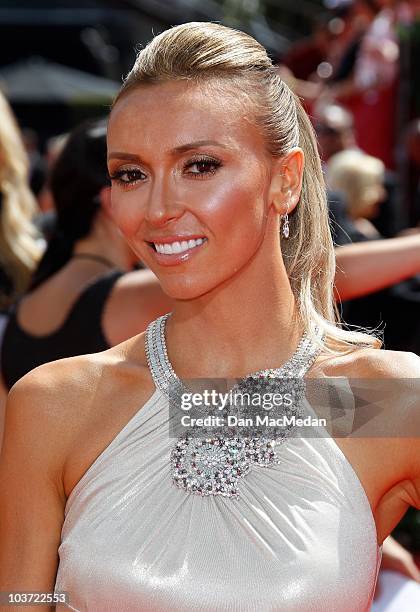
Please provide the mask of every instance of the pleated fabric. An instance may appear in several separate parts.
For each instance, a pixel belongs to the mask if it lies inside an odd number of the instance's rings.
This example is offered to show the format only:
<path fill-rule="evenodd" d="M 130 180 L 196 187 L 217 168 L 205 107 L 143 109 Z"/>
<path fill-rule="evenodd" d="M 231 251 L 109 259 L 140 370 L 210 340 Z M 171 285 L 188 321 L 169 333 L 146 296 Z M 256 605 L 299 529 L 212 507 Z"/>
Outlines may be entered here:
<path fill-rule="evenodd" d="M 69 593 L 69 608 L 77 611 L 206 612 L 366 612 L 370 609 L 381 556 L 373 515 L 365 492 L 354 470 L 333 439 L 322 428 L 312 427 L 312 438 L 296 434 L 274 448 L 281 462 L 267 467 L 252 465 L 250 472 L 239 481 L 240 497 L 200 496 L 176 487 L 171 478 L 170 452 L 177 440 L 169 436 L 170 412 L 168 398 L 156 388 L 152 396 L 131 419 L 90 467 L 72 491 L 67 501 L 59 555 L 60 560 L 55 589 Z M 306 401 L 307 414 L 314 413 Z"/>

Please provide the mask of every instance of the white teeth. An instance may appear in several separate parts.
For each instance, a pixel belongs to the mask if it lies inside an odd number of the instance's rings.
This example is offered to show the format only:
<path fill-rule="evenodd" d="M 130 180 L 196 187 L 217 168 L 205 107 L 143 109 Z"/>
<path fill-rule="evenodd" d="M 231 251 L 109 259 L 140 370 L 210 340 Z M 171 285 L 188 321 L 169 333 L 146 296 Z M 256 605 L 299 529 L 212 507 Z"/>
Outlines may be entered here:
<path fill-rule="evenodd" d="M 181 241 L 183 242 L 176 241 L 172 243 L 163 243 L 165 244 L 157 243 L 153 243 L 157 252 L 163 254 L 178 254 L 193 248 L 201 245 L 207 238 L 200 238 L 198 239 L 191 239 L 187 241 Z"/>

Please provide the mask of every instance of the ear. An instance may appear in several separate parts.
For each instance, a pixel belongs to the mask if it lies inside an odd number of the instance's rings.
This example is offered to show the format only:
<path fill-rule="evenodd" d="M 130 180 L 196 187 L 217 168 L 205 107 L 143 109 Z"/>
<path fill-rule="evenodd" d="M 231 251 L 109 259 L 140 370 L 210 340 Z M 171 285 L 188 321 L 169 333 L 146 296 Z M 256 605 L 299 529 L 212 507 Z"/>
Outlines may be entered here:
<path fill-rule="evenodd" d="M 273 163 L 272 173 L 272 177 L 269 194 L 270 202 L 279 214 L 289 213 L 295 208 L 299 201 L 302 185 L 304 162 L 304 154 L 301 148 L 296 147 L 280 158 L 276 158 Z"/>
<path fill-rule="evenodd" d="M 108 218 L 113 219 L 112 215 L 111 192 L 111 188 L 107 186 L 101 189 L 98 195 L 100 203 L 101 209 Z"/>

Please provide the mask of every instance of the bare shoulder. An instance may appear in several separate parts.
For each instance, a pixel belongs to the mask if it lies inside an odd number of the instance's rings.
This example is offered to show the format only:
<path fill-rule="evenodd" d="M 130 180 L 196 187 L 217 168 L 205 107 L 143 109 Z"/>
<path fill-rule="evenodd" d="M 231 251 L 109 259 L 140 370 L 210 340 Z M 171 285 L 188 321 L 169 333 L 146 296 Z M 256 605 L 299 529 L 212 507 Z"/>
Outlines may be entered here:
<path fill-rule="evenodd" d="M 144 352 L 143 335 L 140 335 L 111 349 L 98 353 L 67 358 L 39 366 L 17 382 L 10 391 L 6 407 L 5 430 L 5 442 L 17 436 L 26 436 L 34 451 L 38 445 L 40 453 L 52 453 L 56 456 L 54 462 L 58 470 L 71 453 L 77 440 L 84 436 L 85 431 L 91 430 L 92 424 L 99 422 L 107 410 L 115 409 L 116 398 L 120 398 L 120 402 L 124 407 L 124 399 L 135 394 L 139 402 L 150 395 L 152 384 Z"/>
<path fill-rule="evenodd" d="M 420 357 L 414 353 L 410 352 L 361 347 L 347 352 L 338 352 L 333 355 L 327 355 L 321 360 L 316 372 L 328 376 L 341 376 L 380 379 L 420 378 Z"/>
<path fill-rule="evenodd" d="M 391 379 L 416 378 L 420 378 L 420 357 L 414 353 L 410 352 L 369 348 L 355 351 L 352 364 L 354 371 L 353 375 L 362 377 Z"/>
<path fill-rule="evenodd" d="M 338 390 L 341 386 L 340 379 L 346 379 L 346 387 L 350 392 L 346 396 L 359 426 L 359 435 L 377 437 L 399 437 L 402 441 L 411 432 L 415 435 L 420 435 L 420 357 L 410 352 L 387 350 L 361 347 L 345 353 L 324 356 L 312 373 L 313 378 L 327 378 L 327 385 L 334 385 L 337 377 Z"/>
<path fill-rule="evenodd" d="M 420 407 L 420 357 L 414 353 L 402 351 L 375 349 L 363 349 L 356 352 L 348 367 L 349 372 L 348 376 L 356 381 L 369 378 L 369 383 L 363 385 L 371 394 L 367 396 L 376 404 L 380 403 L 384 414 L 393 422 L 392 415 L 398 419 L 398 427 L 402 428 L 410 423 L 414 426 L 413 415 L 418 420 L 417 414 Z M 420 423 L 417 423 L 418 435 L 420 435 Z"/>
<path fill-rule="evenodd" d="M 72 433 L 66 428 L 69 423 L 71 428 L 77 426 L 75 419 L 77 407 L 88 401 L 88 397 L 91 393 L 91 386 L 100 369 L 100 367 L 91 356 L 82 356 L 57 361 L 39 366 L 20 379 L 12 388 L 9 393 L 6 406 L 6 417 L 5 432 L 6 438 L 9 431 L 24 431 L 27 427 L 33 439 L 50 436 L 54 432 L 51 442 L 60 437 L 64 441 Z"/>
<path fill-rule="evenodd" d="M 6 409 L 4 436 L 0 459 L 0 532 L 1 546 L 0 582 L 11 591 L 23 584 L 31 590 L 51 591 L 54 587 L 61 534 L 65 513 L 65 505 L 72 488 L 129 417 L 131 408 L 138 409 L 143 397 L 149 393 L 150 383 L 145 362 L 142 336 L 113 349 L 100 353 L 75 357 L 46 364 L 34 370 L 21 379 L 10 392 Z"/>

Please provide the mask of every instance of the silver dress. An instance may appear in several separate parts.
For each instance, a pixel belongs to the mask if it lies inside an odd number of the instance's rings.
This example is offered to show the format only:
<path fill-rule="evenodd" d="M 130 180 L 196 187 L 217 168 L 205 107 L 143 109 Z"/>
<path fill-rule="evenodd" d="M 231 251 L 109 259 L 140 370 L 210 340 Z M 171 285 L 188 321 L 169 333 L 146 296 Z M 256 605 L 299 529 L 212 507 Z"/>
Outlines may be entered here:
<path fill-rule="evenodd" d="M 164 317 L 149 326 L 147 337 L 147 355 L 156 387 L 152 396 L 129 421 L 93 463 L 73 489 L 66 504 L 55 590 L 68 592 L 68 608 L 81 611 L 202 612 L 365 612 L 370 610 L 381 557 L 373 515 L 365 492 L 355 472 L 333 439 L 313 426 L 312 438 L 291 434 L 272 446 L 277 461 L 252 460 L 242 476 L 229 473 L 227 483 L 236 481 L 238 494 L 234 495 L 215 481 L 207 492 L 195 485 L 190 473 L 180 482 L 173 451 L 177 441 L 169 435 L 170 414 L 167 386 L 177 378 L 167 358 L 163 327 Z M 263 375 L 292 373 L 303 377 L 318 350 L 304 337 L 291 360 L 278 370 L 264 371 Z M 314 414 L 307 402 L 304 410 Z M 258 458 L 271 456 L 261 451 Z"/>

